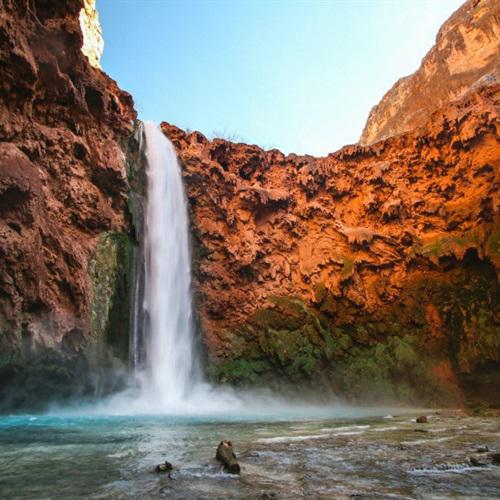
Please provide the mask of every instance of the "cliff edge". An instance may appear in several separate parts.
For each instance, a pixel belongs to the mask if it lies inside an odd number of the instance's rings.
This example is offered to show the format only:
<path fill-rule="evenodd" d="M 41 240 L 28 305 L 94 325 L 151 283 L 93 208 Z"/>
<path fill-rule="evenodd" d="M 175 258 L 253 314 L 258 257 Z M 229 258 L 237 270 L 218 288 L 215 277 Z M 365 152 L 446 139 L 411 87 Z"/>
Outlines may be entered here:
<path fill-rule="evenodd" d="M 437 35 L 435 44 L 422 61 L 420 68 L 411 75 L 400 79 L 371 110 L 359 142 L 362 145 L 369 145 L 392 136 L 407 132 L 424 125 L 434 111 L 462 98 L 469 92 L 486 85 L 498 84 L 500 79 L 500 4 L 497 0 L 467 0 L 443 25 Z"/>

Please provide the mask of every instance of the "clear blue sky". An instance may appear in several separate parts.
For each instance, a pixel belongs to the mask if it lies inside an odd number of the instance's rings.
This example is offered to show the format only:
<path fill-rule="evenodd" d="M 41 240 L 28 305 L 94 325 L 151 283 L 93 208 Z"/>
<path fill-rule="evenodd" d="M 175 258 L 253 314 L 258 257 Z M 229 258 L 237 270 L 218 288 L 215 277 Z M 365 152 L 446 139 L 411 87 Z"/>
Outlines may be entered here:
<path fill-rule="evenodd" d="M 97 0 L 105 42 L 102 66 L 122 87 L 133 95 L 141 118 L 158 122 L 164 120 L 184 128 L 199 130 L 209 136 L 221 134 L 266 147 L 277 147 L 285 152 L 307 153 L 321 155 L 357 141 L 370 110 L 398 78 L 413 72 L 432 45 L 439 27 L 461 4 L 461 0 L 367 0 L 363 1 L 225 0 L 174 1 L 170 0 Z"/>

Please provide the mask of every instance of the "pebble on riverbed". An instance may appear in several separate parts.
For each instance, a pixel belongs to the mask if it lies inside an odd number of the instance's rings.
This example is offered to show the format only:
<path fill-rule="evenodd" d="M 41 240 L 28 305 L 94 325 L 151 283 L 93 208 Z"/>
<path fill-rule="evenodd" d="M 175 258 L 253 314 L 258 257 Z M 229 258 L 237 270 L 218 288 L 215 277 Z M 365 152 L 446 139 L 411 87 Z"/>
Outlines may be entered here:
<path fill-rule="evenodd" d="M 163 463 L 159 464 L 155 467 L 155 471 L 158 473 L 164 473 L 171 472 L 173 468 L 173 466 L 170 462 L 166 461 Z"/>
<path fill-rule="evenodd" d="M 418 416 L 416 419 L 416 423 L 428 423 L 428 419 L 427 416 L 423 415 L 422 416 Z"/>
<path fill-rule="evenodd" d="M 475 467 L 483 467 L 487 465 L 487 463 L 486 463 L 479 458 L 474 456 L 470 456 L 469 459 L 470 464 Z"/>

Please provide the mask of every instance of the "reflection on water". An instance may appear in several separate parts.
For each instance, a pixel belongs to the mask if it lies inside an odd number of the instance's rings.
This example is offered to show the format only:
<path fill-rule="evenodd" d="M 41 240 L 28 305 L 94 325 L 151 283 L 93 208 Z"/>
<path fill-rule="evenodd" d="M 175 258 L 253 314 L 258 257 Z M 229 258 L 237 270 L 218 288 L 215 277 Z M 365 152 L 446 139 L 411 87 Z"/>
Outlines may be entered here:
<path fill-rule="evenodd" d="M 364 415 L 318 420 L 295 419 L 286 421 L 263 419 L 238 419 L 136 416 L 132 417 L 107 416 L 29 416 L 0 418 L 0 498 L 144 498 L 153 497 L 180 498 L 348 498 L 354 495 L 366 498 L 438 498 L 460 496 L 466 498 L 500 498 L 500 466 L 472 466 L 468 458 L 482 445 L 499 452 L 500 427 L 498 418 L 433 415 L 428 424 L 416 424 L 409 415 L 396 415 L 390 420 L 384 418 L 385 412 L 376 417 Z M 224 474 L 213 458 L 217 444 L 222 438 L 233 440 L 243 470 L 239 477 Z M 176 466 L 170 477 L 153 473 L 154 466 L 167 459 Z"/>

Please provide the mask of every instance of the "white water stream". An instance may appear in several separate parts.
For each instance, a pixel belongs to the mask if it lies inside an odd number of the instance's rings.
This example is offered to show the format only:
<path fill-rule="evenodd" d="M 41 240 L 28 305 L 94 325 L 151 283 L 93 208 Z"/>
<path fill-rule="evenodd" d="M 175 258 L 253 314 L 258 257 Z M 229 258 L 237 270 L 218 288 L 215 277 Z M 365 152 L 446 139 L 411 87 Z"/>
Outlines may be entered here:
<path fill-rule="evenodd" d="M 144 128 L 147 165 L 148 191 L 145 232 L 145 256 L 146 274 L 144 308 L 148 322 L 145 389 L 147 397 L 160 406 L 177 405 L 188 398 L 202 381 L 198 358 L 195 352 L 195 344 L 192 312 L 190 250 L 187 204 L 180 168 L 174 148 L 158 127 L 152 123 L 145 123 Z"/>

